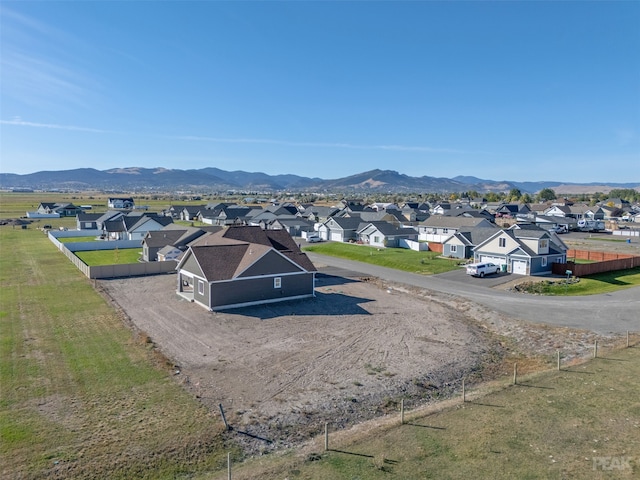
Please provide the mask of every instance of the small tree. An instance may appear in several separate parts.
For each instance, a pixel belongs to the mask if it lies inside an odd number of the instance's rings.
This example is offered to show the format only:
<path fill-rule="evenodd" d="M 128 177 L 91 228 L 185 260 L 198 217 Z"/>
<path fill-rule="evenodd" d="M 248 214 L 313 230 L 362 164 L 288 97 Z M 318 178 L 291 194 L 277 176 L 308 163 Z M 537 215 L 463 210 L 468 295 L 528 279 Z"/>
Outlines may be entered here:
<path fill-rule="evenodd" d="M 543 189 L 539 191 L 536 197 L 537 197 L 538 201 L 542 201 L 541 202 L 554 200 L 557 198 L 556 194 L 553 189 L 547 188 L 543 188 Z"/>

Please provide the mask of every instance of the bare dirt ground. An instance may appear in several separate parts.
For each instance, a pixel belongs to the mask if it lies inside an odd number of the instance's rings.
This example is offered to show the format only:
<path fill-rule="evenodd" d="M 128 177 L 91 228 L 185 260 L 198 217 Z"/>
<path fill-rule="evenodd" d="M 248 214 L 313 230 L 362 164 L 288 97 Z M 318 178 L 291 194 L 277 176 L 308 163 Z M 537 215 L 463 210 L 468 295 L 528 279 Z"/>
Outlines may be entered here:
<path fill-rule="evenodd" d="M 415 406 L 450 397 L 459 388 L 462 378 L 484 380 L 509 355 L 550 355 L 562 347 L 567 361 L 585 355 L 593 342 L 591 334 L 528 324 L 511 320 L 457 297 L 381 283 L 378 279 L 351 279 L 319 274 L 317 280 L 316 298 L 212 313 L 175 295 L 175 275 L 99 281 L 98 286 L 123 312 L 134 328 L 147 334 L 155 345 L 174 363 L 174 378 L 216 414 L 221 403 L 237 438 L 250 453 L 297 444 L 321 432 L 325 421 L 331 422 L 333 428 L 342 428 L 396 410 L 401 397 Z"/>

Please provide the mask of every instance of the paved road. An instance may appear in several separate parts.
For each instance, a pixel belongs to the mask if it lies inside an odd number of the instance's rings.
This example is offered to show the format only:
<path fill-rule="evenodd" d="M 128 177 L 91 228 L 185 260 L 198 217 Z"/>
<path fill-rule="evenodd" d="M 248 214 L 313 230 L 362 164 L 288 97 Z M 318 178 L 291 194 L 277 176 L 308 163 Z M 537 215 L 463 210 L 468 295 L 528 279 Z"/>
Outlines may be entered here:
<path fill-rule="evenodd" d="M 322 273 L 348 277 L 373 276 L 394 282 L 406 284 L 466 298 L 518 319 L 540 323 L 590 330 L 602 334 L 632 332 L 640 332 L 640 287 L 621 290 L 614 293 L 579 297 L 554 297 L 525 295 L 491 288 L 499 278 L 486 277 L 482 279 L 468 277 L 462 271 L 430 276 L 419 275 L 353 261 L 306 252 L 309 257 Z M 502 279 L 512 277 L 503 275 Z"/>

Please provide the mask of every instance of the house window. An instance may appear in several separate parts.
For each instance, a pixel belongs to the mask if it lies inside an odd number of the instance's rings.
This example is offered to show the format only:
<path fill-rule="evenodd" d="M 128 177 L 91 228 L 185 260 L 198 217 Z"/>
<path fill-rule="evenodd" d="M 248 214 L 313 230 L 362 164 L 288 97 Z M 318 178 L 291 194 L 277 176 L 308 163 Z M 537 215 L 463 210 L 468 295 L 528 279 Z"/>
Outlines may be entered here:
<path fill-rule="evenodd" d="M 380 243 L 380 237 L 378 236 L 374 236 L 373 239 L 374 243 Z"/>
<path fill-rule="evenodd" d="M 448 228 L 443 228 L 443 234 L 447 234 L 448 232 Z"/>
<path fill-rule="evenodd" d="M 506 247 L 506 238 L 499 238 L 499 247 Z"/>
<path fill-rule="evenodd" d="M 281 277 L 275 277 L 274 280 L 274 288 L 281 288 Z"/>
<path fill-rule="evenodd" d="M 542 249 L 546 249 L 548 245 L 547 242 L 547 240 L 540 240 L 540 248 Z"/>
<path fill-rule="evenodd" d="M 200 280 L 198 280 L 198 294 L 200 295 L 204 295 L 204 281 Z"/>
<path fill-rule="evenodd" d="M 450 252 L 452 253 L 456 253 L 457 251 L 457 245 L 450 245 Z"/>
<path fill-rule="evenodd" d="M 542 257 L 541 260 L 541 265 L 542 267 L 546 267 L 547 265 L 547 257 Z"/>

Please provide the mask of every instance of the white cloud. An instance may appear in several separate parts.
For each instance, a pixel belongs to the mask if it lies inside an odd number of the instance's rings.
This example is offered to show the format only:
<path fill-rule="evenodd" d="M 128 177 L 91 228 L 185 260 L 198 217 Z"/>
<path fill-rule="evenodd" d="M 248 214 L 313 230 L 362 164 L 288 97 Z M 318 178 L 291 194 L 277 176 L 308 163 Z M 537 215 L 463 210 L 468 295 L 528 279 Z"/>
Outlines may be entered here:
<path fill-rule="evenodd" d="M 86 103 L 86 99 L 96 87 L 97 82 L 79 66 L 82 62 L 77 56 L 83 47 L 83 42 L 52 26 L 6 8 L 2 8 L 3 22 L 1 34 L 2 52 L 0 59 L 0 68 L 3 96 L 17 101 L 23 104 L 42 108 L 53 105 L 69 104 L 82 105 Z"/>
<path fill-rule="evenodd" d="M 320 142 L 302 142 L 268 139 L 238 138 L 224 138 L 214 137 L 192 136 L 187 135 L 183 136 L 173 136 L 169 138 L 188 141 L 198 141 L 218 143 L 235 143 L 258 144 L 266 144 L 299 147 L 336 148 L 374 150 L 407 151 L 438 153 L 468 154 L 487 153 L 485 152 L 472 152 L 447 148 L 440 148 L 421 146 L 391 145 L 368 145 L 344 143 Z"/>
<path fill-rule="evenodd" d="M 11 120 L 0 120 L 0 124 L 28 127 L 40 128 L 65 130 L 72 131 L 78 131 L 94 133 L 119 133 L 113 131 L 98 129 L 68 125 L 50 124 L 32 122 L 24 121 L 20 118 L 16 118 Z"/>

